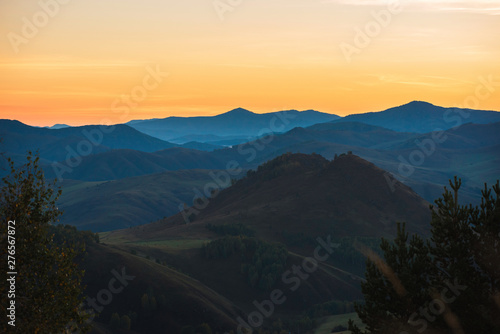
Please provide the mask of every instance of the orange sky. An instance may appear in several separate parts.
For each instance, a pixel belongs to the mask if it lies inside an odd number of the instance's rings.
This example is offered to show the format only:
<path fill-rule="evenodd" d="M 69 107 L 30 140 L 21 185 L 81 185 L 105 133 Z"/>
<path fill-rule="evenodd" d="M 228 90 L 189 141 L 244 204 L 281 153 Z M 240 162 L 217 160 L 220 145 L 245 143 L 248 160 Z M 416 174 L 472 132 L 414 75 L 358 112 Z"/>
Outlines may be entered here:
<path fill-rule="evenodd" d="M 129 120 L 173 116 L 215 115 L 240 106 L 259 113 L 288 109 L 312 109 L 341 115 L 380 110 L 415 100 L 423 100 L 443 106 L 459 106 L 475 95 L 482 78 L 492 78 L 497 83 L 487 96 L 476 100 L 478 109 L 500 110 L 500 1 L 478 0 L 402 0 L 399 9 L 389 13 L 388 4 L 395 1 L 359 0 L 241 0 L 239 5 L 230 6 L 228 0 L 122 0 L 118 1 L 34 0 L 12 1 L 0 0 L 0 118 L 17 119 L 30 125 L 122 123 Z M 354 42 L 358 28 L 369 32 L 368 40 Z M 348 61 L 345 55 L 346 44 L 356 49 Z M 150 71 L 166 72 L 155 80 Z M 372 13 L 381 13 L 381 20 L 378 24 Z"/>

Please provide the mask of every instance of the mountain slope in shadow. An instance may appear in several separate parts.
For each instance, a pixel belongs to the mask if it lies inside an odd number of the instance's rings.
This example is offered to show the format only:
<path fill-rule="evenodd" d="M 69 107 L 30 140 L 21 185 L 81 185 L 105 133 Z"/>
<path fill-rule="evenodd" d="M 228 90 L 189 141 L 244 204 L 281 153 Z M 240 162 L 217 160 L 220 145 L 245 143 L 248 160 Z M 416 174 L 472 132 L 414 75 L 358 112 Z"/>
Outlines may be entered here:
<path fill-rule="evenodd" d="M 286 242 L 282 233 L 301 234 L 311 237 L 328 234 L 340 237 L 347 236 L 393 236 L 396 230 L 396 222 L 406 221 L 409 231 L 424 234 L 428 233 L 428 224 L 430 217 L 428 203 L 409 188 L 396 180 L 392 179 L 381 169 L 369 162 L 354 155 L 342 155 L 331 162 L 318 155 L 292 154 L 285 154 L 266 163 L 232 186 L 222 191 L 212 198 L 206 199 L 207 205 L 202 210 L 200 204 L 167 219 L 143 226 L 139 229 L 123 230 L 114 232 L 132 239 L 150 239 L 180 237 L 190 237 L 193 233 L 197 235 L 209 235 L 205 228 L 206 224 L 222 224 L 241 223 L 254 229 L 258 237 L 273 241 Z"/>

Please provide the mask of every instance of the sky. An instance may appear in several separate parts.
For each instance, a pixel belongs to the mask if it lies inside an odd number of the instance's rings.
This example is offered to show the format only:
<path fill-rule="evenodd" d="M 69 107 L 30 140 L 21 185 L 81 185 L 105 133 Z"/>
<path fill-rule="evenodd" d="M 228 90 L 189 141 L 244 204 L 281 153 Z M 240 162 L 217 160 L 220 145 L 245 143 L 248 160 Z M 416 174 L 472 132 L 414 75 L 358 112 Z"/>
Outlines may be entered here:
<path fill-rule="evenodd" d="M 259 113 L 293 109 L 302 110 L 311 109 L 341 115 L 382 110 L 416 100 L 426 101 L 443 106 L 465 106 L 477 109 L 500 110 L 500 0 L 388 0 L 119 0 L 26 0 L 20 1 L 0 0 L 0 118 L 15 119 L 31 125 L 45 126 L 60 123 L 72 125 L 122 123 L 134 119 L 164 118 L 170 116 L 188 116 L 215 115 L 240 107 Z"/>

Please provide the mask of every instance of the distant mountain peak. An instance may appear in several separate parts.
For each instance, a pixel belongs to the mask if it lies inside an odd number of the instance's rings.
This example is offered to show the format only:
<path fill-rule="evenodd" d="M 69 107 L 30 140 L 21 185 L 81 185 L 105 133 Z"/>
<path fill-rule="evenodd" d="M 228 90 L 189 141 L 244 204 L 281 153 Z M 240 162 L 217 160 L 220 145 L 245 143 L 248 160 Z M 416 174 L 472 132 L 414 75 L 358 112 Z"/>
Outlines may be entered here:
<path fill-rule="evenodd" d="M 225 115 L 231 114 L 232 115 L 247 115 L 254 114 L 254 113 L 246 109 L 239 107 L 225 113 Z"/>
<path fill-rule="evenodd" d="M 412 101 L 408 103 L 409 105 L 416 104 L 430 105 L 434 105 L 426 101 L 419 100 L 415 100 L 413 101 Z"/>
<path fill-rule="evenodd" d="M 424 101 L 415 100 L 401 106 L 402 107 L 436 107 L 436 106 L 428 102 Z"/>
<path fill-rule="evenodd" d="M 302 113 L 319 113 L 321 112 L 313 109 L 309 109 L 300 111 Z"/>
<path fill-rule="evenodd" d="M 45 128 L 52 129 L 59 129 L 72 127 L 66 124 L 55 124 L 55 125 L 48 127 Z"/>
<path fill-rule="evenodd" d="M 381 127 L 400 132 L 428 133 L 439 129 L 446 130 L 459 125 L 464 124 L 464 122 L 480 124 L 492 123 L 500 121 L 500 112 L 466 109 L 469 116 L 464 117 L 462 113 L 457 113 L 462 108 L 437 106 L 424 101 L 413 101 L 406 104 L 390 108 L 382 111 L 348 115 L 336 122 L 348 122 L 355 121 Z M 455 116 L 450 117 L 449 112 L 456 113 Z"/>

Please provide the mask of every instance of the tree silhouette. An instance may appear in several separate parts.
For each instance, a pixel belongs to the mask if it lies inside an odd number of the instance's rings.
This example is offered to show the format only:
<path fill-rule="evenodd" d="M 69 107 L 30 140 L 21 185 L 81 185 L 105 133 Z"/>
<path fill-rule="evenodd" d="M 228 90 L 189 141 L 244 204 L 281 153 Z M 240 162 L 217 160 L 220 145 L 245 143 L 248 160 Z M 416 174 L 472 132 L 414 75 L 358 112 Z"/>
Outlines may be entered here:
<path fill-rule="evenodd" d="M 362 291 L 365 297 L 365 303 L 356 305 L 356 310 L 360 318 L 366 325 L 366 333 L 459 333 L 500 333 L 500 229 L 500 186 L 498 181 L 490 190 L 485 186 L 483 193 L 481 206 L 459 205 L 458 198 L 461 181 L 455 177 L 454 182 L 450 181 L 451 190 L 445 189 L 443 197 L 435 201 L 435 207 L 431 206 L 432 213 L 430 241 L 415 235 L 409 241 L 404 225 L 399 225 L 396 239 L 391 243 L 383 239 L 381 245 L 384 256 L 384 260 L 368 250 L 363 250 L 368 259 L 366 270 L 366 282 L 362 283 Z M 355 334 L 363 333 L 351 320 L 348 328 Z"/>
<path fill-rule="evenodd" d="M 39 165 L 39 157 L 28 152 L 27 162 L 23 167 L 16 169 L 12 160 L 8 159 L 11 174 L 4 178 L 0 193 L 0 215 L 2 230 L 1 244 L 2 259 L 6 259 L 7 241 L 11 247 L 15 239 L 15 248 L 9 248 L 9 254 L 15 258 L 15 266 L 9 271 L 15 271 L 15 297 L 7 301 L 7 294 L 2 293 L 2 311 L 6 311 L 5 305 L 15 299 L 16 313 L 15 327 L 10 327 L 5 320 L 1 322 L 0 332 L 11 332 L 12 328 L 17 333 L 57 333 L 68 331 L 70 323 L 73 331 L 78 328 L 82 331 L 87 331 L 88 327 L 84 322 L 86 317 L 79 312 L 79 306 L 83 300 L 81 282 L 83 273 L 75 262 L 75 257 L 82 252 L 64 242 L 56 243 L 49 231 L 50 224 L 56 222 L 61 213 L 56 206 L 56 200 L 62 191 L 55 191 L 52 185 L 46 183 L 42 170 Z M 15 222 L 15 233 L 9 232 L 9 237 L 16 238 L 9 240 L 6 234 L 9 221 Z M 1 280 L 1 291 L 7 291 L 6 280 Z"/>

